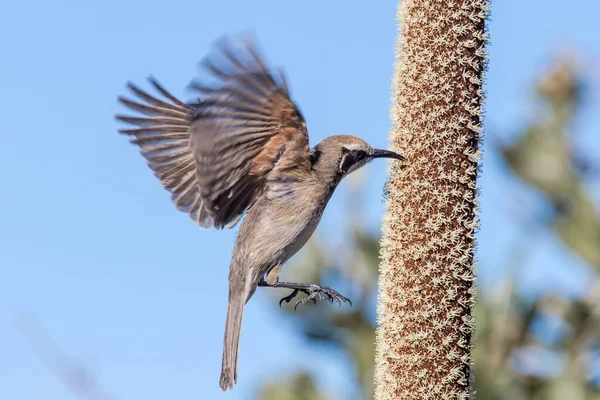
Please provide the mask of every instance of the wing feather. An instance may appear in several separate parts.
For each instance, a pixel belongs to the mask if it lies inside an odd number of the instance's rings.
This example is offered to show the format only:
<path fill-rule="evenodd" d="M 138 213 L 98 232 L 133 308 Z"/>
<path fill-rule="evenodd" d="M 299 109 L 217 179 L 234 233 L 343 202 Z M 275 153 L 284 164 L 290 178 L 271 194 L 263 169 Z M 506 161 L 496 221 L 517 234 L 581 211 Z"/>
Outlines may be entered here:
<path fill-rule="evenodd" d="M 147 160 L 148 165 L 165 189 L 169 191 L 173 202 L 179 210 L 190 214 L 191 218 L 202 228 L 210 228 L 213 224 L 211 215 L 203 205 L 203 201 L 195 178 L 196 168 L 194 156 L 189 147 L 189 135 L 188 131 L 194 114 L 194 109 L 175 98 L 151 77 L 150 82 L 155 89 L 172 103 L 166 102 L 148 94 L 132 84 L 128 84 L 129 89 L 145 104 L 120 96 L 119 101 L 128 108 L 147 117 L 116 115 L 117 119 L 123 122 L 138 127 L 133 129 L 122 129 L 118 132 L 132 137 L 131 142 L 139 147 L 141 155 Z"/>
<path fill-rule="evenodd" d="M 271 182 L 280 178 L 289 181 L 287 177 L 277 177 L 277 172 L 286 174 L 294 170 L 310 171 L 308 136 L 304 119 L 291 99 L 282 69 L 272 74 L 250 41 L 233 42 L 222 39 L 215 51 L 201 63 L 211 78 L 201 82 L 193 82 L 189 87 L 197 93 L 197 102 L 187 104 L 178 99 L 151 78 L 150 83 L 163 98 L 154 97 L 131 83 L 127 85 L 136 99 L 120 97 L 119 102 L 138 115 L 118 115 L 117 120 L 135 127 L 119 130 L 122 134 L 131 136 L 131 142 L 139 147 L 140 152 L 165 189 L 171 193 L 172 200 L 179 210 L 186 212 L 202 227 L 230 228 L 235 225 Z"/>
<path fill-rule="evenodd" d="M 216 82 L 212 84 L 205 82 L 193 82 L 190 87 L 200 94 L 198 107 L 190 132 L 190 146 L 193 150 L 197 161 L 197 175 L 205 205 L 210 211 L 216 225 L 229 226 L 235 223 L 265 189 L 278 162 L 289 157 L 299 160 L 296 168 L 310 170 L 309 158 L 308 135 L 303 117 L 291 99 L 285 82 L 272 74 L 250 41 L 238 42 L 239 47 L 234 49 L 235 44 L 223 39 L 218 45 L 216 53 L 208 57 L 202 64 Z M 284 127 L 293 128 L 293 134 L 282 134 Z"/>

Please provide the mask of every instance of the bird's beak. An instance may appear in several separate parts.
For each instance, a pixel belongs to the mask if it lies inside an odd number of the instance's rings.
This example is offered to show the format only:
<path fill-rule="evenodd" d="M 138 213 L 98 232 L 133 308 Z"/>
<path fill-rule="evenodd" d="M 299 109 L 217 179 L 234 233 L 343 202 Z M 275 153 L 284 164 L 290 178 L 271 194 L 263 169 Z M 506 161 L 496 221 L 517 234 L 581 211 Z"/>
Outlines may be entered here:
<path fill-rule="evenodd" d="M 404 161 L 407 159 L 403 156 L 395 152 L 387 150 L 379 149 L 374 149 L 373 153 L 372 158 L 392 158 Z"/>

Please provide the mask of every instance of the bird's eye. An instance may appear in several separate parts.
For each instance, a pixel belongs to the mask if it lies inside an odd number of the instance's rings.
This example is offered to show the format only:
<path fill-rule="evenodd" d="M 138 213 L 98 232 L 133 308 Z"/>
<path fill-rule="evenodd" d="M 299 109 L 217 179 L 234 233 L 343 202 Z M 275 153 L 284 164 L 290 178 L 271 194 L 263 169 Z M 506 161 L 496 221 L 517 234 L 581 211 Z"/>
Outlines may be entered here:
<path fill-rule="evenodd" d="M 355 153 L 355 157 L 357 160 L 361 160 L 367 157 L 367 155 L 365 151 L 363 150 L 359 150 Z"/>

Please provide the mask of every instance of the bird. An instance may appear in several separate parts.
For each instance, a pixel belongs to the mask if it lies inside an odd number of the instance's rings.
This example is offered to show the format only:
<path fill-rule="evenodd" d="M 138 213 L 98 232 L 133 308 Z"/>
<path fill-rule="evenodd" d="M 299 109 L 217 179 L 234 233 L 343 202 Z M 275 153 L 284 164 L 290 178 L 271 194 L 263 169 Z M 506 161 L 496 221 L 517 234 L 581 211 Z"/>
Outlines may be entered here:
<path fill-rule="evenodd" d="M 187 214 L 202 228 L 233 228 L 244 217 L 237 233 L 230 264 L 228 303 L 223 344 L 222 366 L 219 385 L 223 391 L 233 388 L 237 381 L 238 352 L 244 307 L 259 287 L 291 289 L 291 293 L 279 301 L 288 303 L 301 293 L 305 295 L 295 306 L 319 299 L 351 304 L 350 300 L 333 289 L 321 285 L 279 281 L 281 267 L 304 246 L 315 230 L 334 191 L 344 177 L 377 158 L 389 158 L 404 161 L 406 157 L 394 151 L 374 148 L 360 138 L 349 135 L 334 135 L 326 138 L 311 148 L 305 119 L 296 103 L 292 101 L 284 70 L 269 68 L 253 39 L 246 36 L 226 36 L 218 40 L 200 65 L 207 76 L 202 79 L 193 79 L 189 86 L 196 96 L 192 101 L 184 102 L 170 93 L 152 76 L 148 77 L 150 85 L 163 97 L 154 96 L 129 81 L 130 97 L 119 96 L 118 101 L 129 110 L 129 114 L 117 114 L 115 119 L 129 126 L 118 131 L 138 147 L 148 166 L 171 196 L 172 201 L 178 210 Z"/>

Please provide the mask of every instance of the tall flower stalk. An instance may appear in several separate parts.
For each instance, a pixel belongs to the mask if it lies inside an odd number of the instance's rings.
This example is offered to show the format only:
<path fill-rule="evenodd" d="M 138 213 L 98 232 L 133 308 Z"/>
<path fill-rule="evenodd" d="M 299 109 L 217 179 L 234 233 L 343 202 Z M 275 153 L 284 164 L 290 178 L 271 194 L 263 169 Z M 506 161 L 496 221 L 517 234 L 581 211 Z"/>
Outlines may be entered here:
<path fill-rule="evenodd" d="M 398 9 L 399 28 L 391 110 L 392 128 L 389 136 L 393 149 L 401 151 L 410 161 L 403 169 L 393 166 L 387 186 L 387 210 L 384 217 L 379 285 L 377 347 L 375 378 L 376 400 L 421 399 L 466 399 L 470 397 L 472 340 L 474 333 L 473 309 L 475 302 L 475 234 L 478 224 L 476 191 L 484 99 L 482 87 L 486 58 L 485 46 L 488 37 L 485 26 L 489 5 L 488 0 L 402 0 Z"/>

